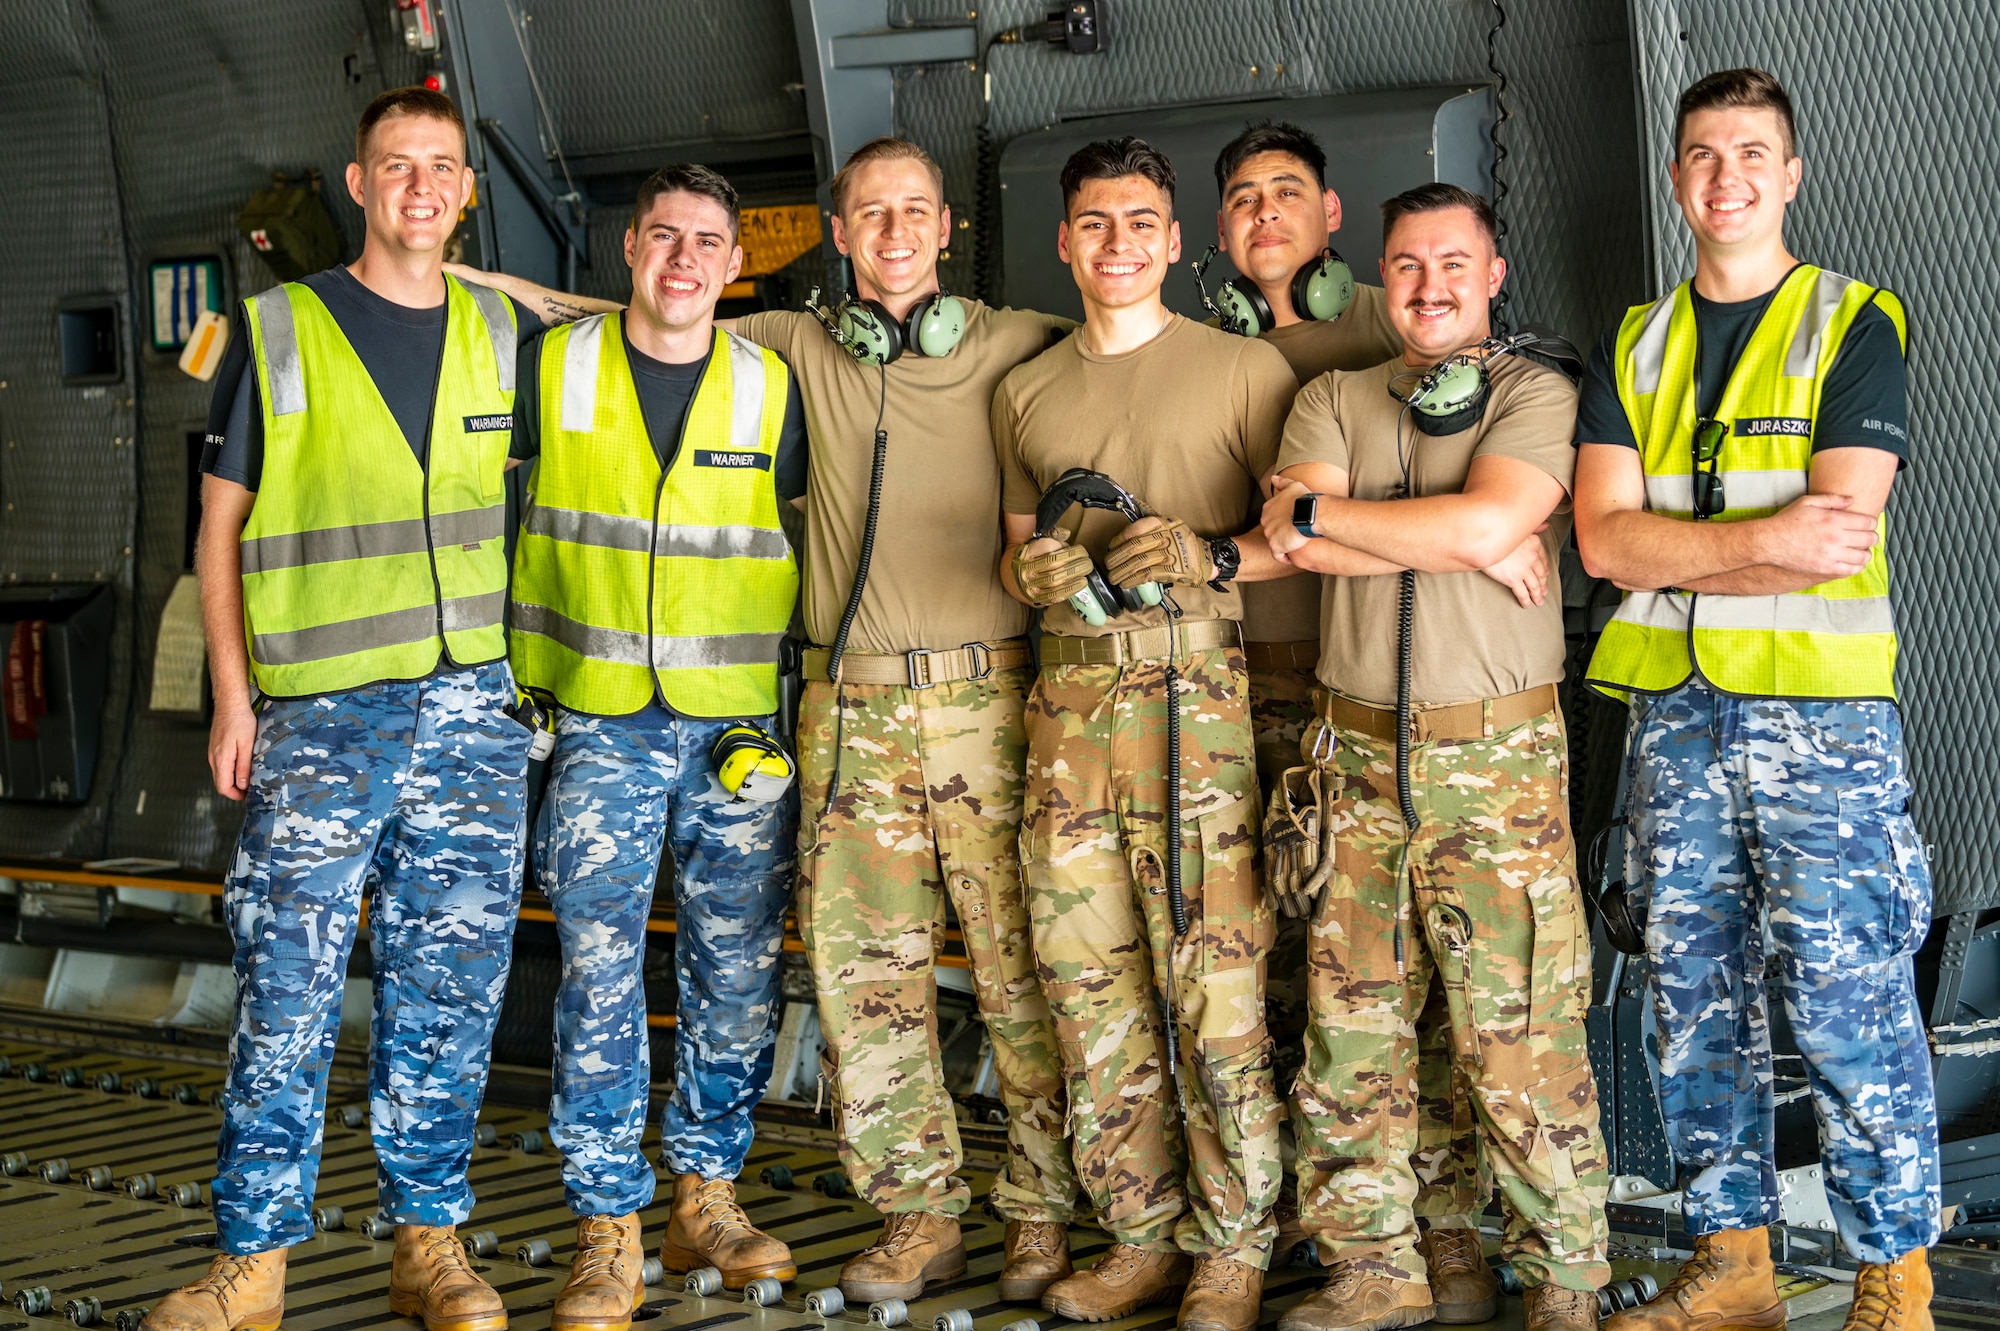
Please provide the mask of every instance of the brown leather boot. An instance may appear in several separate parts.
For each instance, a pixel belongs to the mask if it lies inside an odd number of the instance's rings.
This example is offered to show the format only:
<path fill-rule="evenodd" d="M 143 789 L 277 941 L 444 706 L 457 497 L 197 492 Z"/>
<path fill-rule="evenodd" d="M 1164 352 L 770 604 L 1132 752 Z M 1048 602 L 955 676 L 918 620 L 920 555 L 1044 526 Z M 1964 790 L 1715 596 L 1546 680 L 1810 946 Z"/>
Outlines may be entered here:
<path fill-rule="evenodd" d="M 843 1266 L 838 1283 L 848 1301 L 871 1302 L 891 1298 L 910 1300 L 919 1297 L 928 1282 L 957 1278 L 966 1271 L 966 1255 L 958 1218 L 924 1212 L 900 1212 L 889 1215 L 875 1244 L 852 1257 Z"/>
<path fill-rule="evenodd" d="M 635 1213 L 621 1216 L 592 1216 L 579 1219 L 577 1244 L 568 1280 L 553 1304 L 550 1331 L 629 1331 L 633 1313 L 644 1301 L 643 1267 L 644 1255 L 639 1216 Z"/>
<path fill-rule="evenodd" d="M 1188 1255 L 1177 1250 L 1157 1253 L 1122 1243 L 1112 1243 L 1092 1267 L 1076 1273 L 1048 1287 L 1041 1300 L 1045 1310 L 1078 1321 L 1105 1321 L 1124 1317 L 1142 1307 L 1175 1299 L 1186 1286 L 1193 1266 Z"/>
<path fill-rule="evenodd" d="M 1599 1323 L 1599 1306 L 1595 1290 L 1581 1291 L 1545 1284 L 1527 1288 L 1524 1292 L 1525 1331 L 1597 1331 Z"/>
<path fill-rule="evenodd" d="M 797 1266 L 787 1245 L 756 1228 L 737 1201 L 732 1179 L 704 1179 L 696 1174 L 677 1175 L 669 1224 L 662 1243 L 661 1260 L 667 1272 L 682 1273 L 713 1265 L 721 1274 L 725 1290 L 740 1290 L 753 1279 L 769 1276 L 786 1283 L 796 1278 Z"/>
<path fill-rule="evenodd" d="M 1327 1285 L 1285 1313 L 1278 1323 L 1278 1331 L 1383 1331 L 1416 1325 L 1432 1320 L 1435 1305 L 1425 1281 L 1397 1278 L 1353 1262 L 1339 1262 L 1333 1265 Z"/>
<path fill-rule="evenodd" d="M 428 1331 L 503 1331 L 509 1319 L 498 1293 L 472 1269 L 453 1226 L 424 1226 L 400 1225 L 396 1228 L 389 1294 L 390 1309 L 400 1317 L 421 1317 Z"/>
<path fill-rule="evenodd" d="M 1786 1312 L 1777 1292 L 1766 1227 L 1727 1229 L 1695 1237 L 1694 1253 L 1659 1295 L 1642 1306 L 1618 1313 L 1604 1322 L 1605 1331 L 1772 1331 L 1785 1325 Z"/>
<path fill-rule="evenodd" d="M 1178 1331 L 1254 1331 L 1260 1313 L 1265 1272 L 1255 1266 L 1226 1256 L 1212 1255 L 1197 1259 L 1179 1310 Z"/>
<path fill-rule="evenodd" d="M 1919 1248 L 1888 1264 L 1863 1264 L 1857 1275 L 1854 1300 L 1844 1322 L 1843 1331 L 1933 1331 L 1934 1324 L 1930 1308 L 1933 1284 L 1927 1261 L 1927 1249 Z"/>
<path fill-rule="evenodd" d="M 998 1291 L 1001 1299 L 1013 1302 L 1038 1302 L 1050 1285 L 1073 1274 L 1069 1250 L 1067 1226 L 1062 1223 L 1012 1220 L 1005 1224 L 1003 1269 L 998 1279 Z"/>
<path fill-rule="evenodd" d="M 1497 1315 L 1499 1288 L 1497 1277 L 1487 1262 L 1478 1230 L 1460 1227 L 1430 1228 L 1419 1242 L 1419 1251 L 1424 1255 L 1437 1323 L 1452 1325 L 1467 1325 L 1487 1322 Z"/>
<path fill-rule="evenodd" d="M 214 1258 L 206 1277 L 170 1293 L 153 1307 L 141 1325 L 143 1331 L 273 1331 L 280 1326 L 283 1310 L 287 1250 L 283 1248 L 249 1255 L 221 1254 Z"/>

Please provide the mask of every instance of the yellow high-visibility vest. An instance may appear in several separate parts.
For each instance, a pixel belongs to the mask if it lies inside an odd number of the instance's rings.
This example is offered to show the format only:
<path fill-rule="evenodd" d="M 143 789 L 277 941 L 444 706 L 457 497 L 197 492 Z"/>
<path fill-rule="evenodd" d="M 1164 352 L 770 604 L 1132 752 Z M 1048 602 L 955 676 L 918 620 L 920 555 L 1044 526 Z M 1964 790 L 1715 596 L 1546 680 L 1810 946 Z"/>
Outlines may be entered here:
<path fill-rule="evenodd" d="M 564 708 L 597 715 L 629 715 L 659 698 L 682 714 L 700 717 L 756 717 L 776 710 L 779 648 L 796 600 L 799 578 L 794 554 L 780 524 L 774 475 L 788 392 L 788 369 L 778 355 L 720 330 L 686 418 L 678 450 L 664 475 L 647 431 L 625 347 L 621 316 L 615 312 L 554 329 L 545 336 L 541 353 L 540 449 L 516 556 L 511 617 L 511 659 L 520 685 L 548 692 Z"/>
<path fill-rule="evenodd" d="M 496 291 L 447 277 L 446 327 L 426 460 L 421 465 L 365 367 L 318 295 L 299 282 L 271 289 L 245 302 L 265 438 L 262 478 L 241 541 L 244 614 L 253 678 L 263 693 L 283 697 L 318 696 L 382 681 L 424 679 L 444 660 L 466 667 L 503 658 L 506 584 L 504 472 L 511 436 L 517 331 L 511 304 Z"/>
<path fill-rule="evenodd" d="M 1885 516 L 1881 539 L 1857 574 L 1782 595 L 1742 596 L 1661 591 L 1628 593 L 1597 645 L 1585 678 L 1613 697 L 1672 691 L 1697 672 L 1717 690 L 1742 696 L 1822 699 L 1895 698 L 1894 668 L 1898 645 L 1890 602 Z M 1728 522 L 1769 516 L 1807 493 L 1815 427 L 1824 380 L 1856 318 L 1872 303 L 1890 317 L 1907 347 L 1904 309 L 1893 293 L 1808 265 L 1799 265 L 1784 280 L 1749 339 L 1713 413 L 1729 427 L 1714 466 L 1723 483 L 1724 510 L 1708 521 Z M 1697 331 L 1689 282 L 1659 300 L 1628 311 L 1616 339 L 1617 390 L 1640 446 L 1650 512 L 1693 522 Z"/>

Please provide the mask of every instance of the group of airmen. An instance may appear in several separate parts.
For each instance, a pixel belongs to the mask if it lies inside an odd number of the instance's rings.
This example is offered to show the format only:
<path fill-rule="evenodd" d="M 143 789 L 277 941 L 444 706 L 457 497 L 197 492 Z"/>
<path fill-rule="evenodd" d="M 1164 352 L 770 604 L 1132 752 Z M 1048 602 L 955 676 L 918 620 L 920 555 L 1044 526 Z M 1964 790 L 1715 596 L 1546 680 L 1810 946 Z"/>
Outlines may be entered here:
<path fill-rule="evenodd" d="M 331 1054 L 364 896 L 375 980 L 370 1110 L 383 1216 L 396 1226 L 390 1306 L 435 1331 L 490 1331 L 508 1316 L 455 1237 L 525 872 L 549 901 L 563 948 L 549 1129 L 579 1232 L 554 1327 L 617 1331 L 644 1300 L 647 920 L 664 853 L 671 861 L 679 1006 L 661 1144 L 673 1200 L 659 1255 L 668 1271 L 716 1267 L 727 1289 L 797 1270 L 734 1193 L 773 1063 L 785 912 L 796 909 L 826 1046 L 819 1076 L 847 1175 L 885 1224 L 839 1274 L 849 1300 L 909 1299 L 965 1273 L 968 1181 L 935 1015 L 949 902 L 1007 1114 L 1007 1155 L 985 1201 L 1006 1221 L 1000 1296 L 1088 1322 L 1177 1301 L 1182 1331 L 1252 1331 L 1281 1226 L 1312 1241 L 1328 1281 L 1279 1320 L 1281 1331 L 1361 1331 L 1492 1318 L 1498 1292 L 1478 1228 L 1496 1190 L 1530 1331 L 1594 1328 L 1607 1266 L 1607 1161 L 1584 1034 L 1592 949 L 1569 824 L 1560 548 L 1628 592 L 1590 660 L 1588 684 L 1630 702 L 1626 878 L 1651 968 L 1660 1092 L 1694 1254 L 1656 1300 L 1613 1318 L 1618 1331 L 1772 1331 L 1784 1324 L 1766 1227 L 1778 1221 L 1768 980 L 1775 978 L 1819 1116 L 1828 1202 L 1858 1275 L 1849 1328 L 1929 1330 L 1927 1251 L 1940 1232 L 1937 1124 L 1909 958 L 1929 926 L 1929 872 L 1908 812 L 1881 510 L 1907 452 L 1903 310 L 1890 293 L 1793 259 L 1781 227 L 1802 172 L 1788 96 L 1767 73 L 1731 69 L 1683 94 L 1671 178 L 1698 255 L 1695 275 L 1606 333 L 1579 385 L 1488 323 L 1508 271 L 1484 198 L 1432 183 L 1385 201 L 1381 285 L 1351 284 L 1331 245 L 1344 217 L 1321 144 L 1289 123 L 1252 124 L 1218 155 L 1218 244 L 1240 270 L 1209 325 L 1169 312 L 1160 291 L 1184 253 L 1172 162 L 1138 138 L 1092 142 L 1067 161 L 1055 242 L 1082 296 L 1083 323 L 945 294 L 936 265 L 953 231 L 937 164 L 905 139 L 866 143 L 831 180 L 832 234 L 855 288 L 829 308 L 714 318 L 741 265 L 736 191 L 707 167 L 670 165 L 641 188 L 625 240 L 630 301 L 598 302 L 443 263 L 471 183 L 459 113 L 422 88 L 386 92 L 363 115 L 346 184 L 367 218 L 360 259 L 251 298 L 212 412 L 199 560 L 216 702 L 210 756 L 217 789 L 248 804 L 225 895 L 240 985 L 213 1199 L 221 1250 L 207 1275 L 153 1307 L 155 1331 L 277 1327 L 288 1247 L 309 1236 Z M 795 733 L 779 712 L 786 636 L 805 639 Z M 1112 1240 L 1090 1268 L 1072 1268 L 1069 1226 L 1093 1218 Z M 510 568 L 503 476 L 530 468 Z M 526 829 L 530 752 L 549 760 L 538 816 Z"/>

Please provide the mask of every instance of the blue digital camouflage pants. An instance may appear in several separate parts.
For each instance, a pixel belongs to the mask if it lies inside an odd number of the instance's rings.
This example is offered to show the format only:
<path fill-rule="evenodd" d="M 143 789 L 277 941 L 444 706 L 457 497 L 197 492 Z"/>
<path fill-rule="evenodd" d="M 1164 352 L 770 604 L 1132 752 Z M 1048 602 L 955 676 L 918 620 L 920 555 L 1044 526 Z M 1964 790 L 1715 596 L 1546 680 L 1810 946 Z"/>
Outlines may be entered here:
<path fill-rule="evenodd" d="M 1779 963 L 1779 988 L 1817 1112 L 1828 1199 L 1845 1247 L 1860 1261 L 1882 1263 L 1937 1240 L 1940 1199 L 1939 1145 L 1930 1064 L 1911 960 L 1930 926 L 1931 890 L 1927 861 L 1912 821 L 1899 714 L 1889 702 L 1796 702 L 1723 696 L 1695 681 L 1668 695 L 1634 698 L 1628 754 L 1632 767 L 1627 882 L 1650 890 L 1649 931 L 1663 1114 L 1685 1190 L 1684 1216 L 1691 1234 L 1778 1222 L 1765 928 Z"/>
<path fill-rule="evenodd" d="M 734 800 L 720 783 L 710 753 L 717 736 L 732 722 L 679 718 L 655 704 L 631 716 L 607 718 L 564 713 L 534 839 L 537 882 L 552 905 L 562 943 L 563 971 L 555 1017 L 556 1059 L 550 1137 L 562 1154 L 566 1200 L 578 1216 L 633 1213 L 651 1202 L 655 1177 L 641 1150 L 651 1076 L 643 979 L 647 923 L 664 845 L 673 855 L 678 987 L 675 1083 L 661 1125 L 666 1163 L 672 1172 L 734 1179 L 752 1142 L 752 1112 L 771 1079 L 784 922 L 794 866 L 798 791 L 770 804 Z"/>
<path fill-rule="evenodd" d="M 375 972 L 370 1108 L 382 1213 L 397 1223 L 441 1225 L 464 1221 L 473 1206 L 466 1172 L 488 1067 L 491 1036 L 506 982 L 521 882 L 522 810 L 529 732 L 502 711 L 515 697 L 505 662 L 409 682 L 383 683 L 328 697 L 269 702 L 260 715 L 245 819 L 224 892 L 239 987 L 213 1195 L 221 1248 L 242 1254 L 296 1244 L 310 1236 L 329 1068 L 335 1047 L 347 964 L 366 895 Z"/>

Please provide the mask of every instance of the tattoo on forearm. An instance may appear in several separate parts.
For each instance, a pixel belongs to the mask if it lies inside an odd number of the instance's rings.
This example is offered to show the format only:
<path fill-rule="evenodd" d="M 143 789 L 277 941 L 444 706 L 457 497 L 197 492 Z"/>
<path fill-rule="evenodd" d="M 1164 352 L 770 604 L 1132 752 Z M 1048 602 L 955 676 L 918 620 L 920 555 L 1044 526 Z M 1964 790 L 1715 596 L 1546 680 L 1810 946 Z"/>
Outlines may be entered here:
<path fill-rule="evenodd" d="M 570 322 L 587 316 L 590 311 L 575 303 L 561 299 L 551 294 L 542 296 L 542 303 L 547 314 L 556 322 Z"/>

